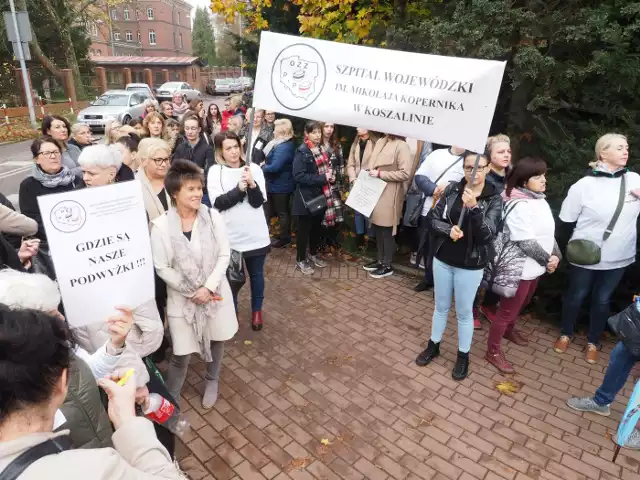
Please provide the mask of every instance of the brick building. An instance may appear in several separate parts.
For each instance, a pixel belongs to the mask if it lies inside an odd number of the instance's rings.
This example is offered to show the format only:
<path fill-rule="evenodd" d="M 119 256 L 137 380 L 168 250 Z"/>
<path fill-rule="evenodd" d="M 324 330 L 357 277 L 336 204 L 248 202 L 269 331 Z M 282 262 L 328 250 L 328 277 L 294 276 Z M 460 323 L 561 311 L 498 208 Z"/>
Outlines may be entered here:
<path fill-rule="evenodd" d="M 109 21 L 99 20 L 89 26 L 89 33 L 91 37 L 90 56 L 94 58 L 101 56 L 136 56 L 179 57 L 192 55 L 191 26 L 191 5 L 182 0 L 140 0 L 133 3 L 124 3 L 113 6 L 105 6 L 105 16 Z"/>

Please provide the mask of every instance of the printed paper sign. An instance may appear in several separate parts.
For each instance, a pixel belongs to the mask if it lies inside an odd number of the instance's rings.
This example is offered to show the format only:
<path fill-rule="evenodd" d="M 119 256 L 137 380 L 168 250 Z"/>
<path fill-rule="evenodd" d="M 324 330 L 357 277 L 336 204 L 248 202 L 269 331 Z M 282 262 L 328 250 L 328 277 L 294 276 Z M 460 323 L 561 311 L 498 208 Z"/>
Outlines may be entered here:
<path fill-rule="evenodd" d="M 76 327 L 92 323 L 103 322 L 109 317 L 118 313 L 113 307 L 122 306 L 133 308 L 155 297 L 153 266 L 147 220 L 139 181 L 131 181 L 102 187 L 94 187 L 68 192 L 37 197 L 61 293 L 67 320 L 71 326 Z"/>
<path fill-rule="evenodd" d="M 346 201 L 346 205 L 360 213 L 366 217 L 370 217 L 386 186 L 386 182 L 378 178 L 370 176 L 367 171 L 361 170 Z"/>
<path fill-rule="evenodd" d="M 430 55 L 359 46 L 266 32 L 262 31 L 253 102 L 256 107 L 315 120 L 353 126 L 448 145 L 454 145 L 477 151 L 484 151 L 506 63 L 495 61 Z"/>

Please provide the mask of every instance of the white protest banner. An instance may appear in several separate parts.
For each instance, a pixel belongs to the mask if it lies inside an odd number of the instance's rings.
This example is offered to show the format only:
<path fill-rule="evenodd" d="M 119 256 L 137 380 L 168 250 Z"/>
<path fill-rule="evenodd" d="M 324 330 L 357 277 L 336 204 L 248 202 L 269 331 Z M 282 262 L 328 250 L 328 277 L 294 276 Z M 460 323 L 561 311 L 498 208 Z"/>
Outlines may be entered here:
<path fill-rule="evenodd" d="M 346 205 L 360 213 L 366 217 L 370 217 L 372 212 L 375 207 L 387 184 L 386 182 L 378 178 L 370 176 L 367 171 L 361 170 L 347 198 Z"/>
<path fill-rule="evenodd" d="M 484 151 L 506 63 L 495 61 L 430 55 L 359 46 L 266 32 L 262 31 L 254 92 L 254 105 L 259 108 L 315 120 L 353 126 L 448 145 L 454 145 L 477 151 Z"/>
<path fill-rule="evenodd" d="M 122 306 L 133 308 L 155 297 L 153 265 L 147 219 L 142 197 L 141 186 L 137 180 L 106 186 L 81 189 L 69 192 L 37 197 L 64 305 L 66 318 L 71 326 L 76 327 L 92 323 L 103 322 L 109 317 L 118 313 L 113 307 Z"/>

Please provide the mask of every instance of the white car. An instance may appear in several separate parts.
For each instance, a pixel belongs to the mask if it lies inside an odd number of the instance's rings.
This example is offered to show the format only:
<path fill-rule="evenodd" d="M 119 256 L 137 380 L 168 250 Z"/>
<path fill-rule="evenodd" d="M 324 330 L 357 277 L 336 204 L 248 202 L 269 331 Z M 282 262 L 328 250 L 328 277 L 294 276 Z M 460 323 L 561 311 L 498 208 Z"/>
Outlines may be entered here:
<path fill-rule="evenodd" d="M 232 92 L 231 87 L 231 83 L 230 79 L 215 79 L 215 87 L 214 94 L 216 95 L 231 94 Z"/>
<path fill-rule="evenodd" d="M 171 101 L 174 93 L 177 92 L 183 95 L 183 96 L 188 103 L 192 100 L 201 98 L 201 93 L 190 85 L 184 82 L 167 82 L 158 88 L 156 98 L 158 102 Z"/>
<path fill-rule="evenodd" d="M 251 88 L 253 85 L 253 79 L 249 77 L 240 77 L 239 79 L 244 89 L 245 88 Z"/>
<path fill-rule="evenodd" d="M 153 93 L 151 89 L 148 84 L 142 83 L 130 83 L 126 85 L 125 90 L 129 91 L 144 92 L 147 96 L 149 98 L 153 98 Z"/>
<path fill-rule="evenodd" d="M 121 90 L 109 90 L 103 94 L 94 101 L 90 103 L 88 107 L 80 111 L 77 118 L 78 122 L 86 124 L 93 130 L 104 130 L 105 126 L 108 121 L 115 120 L 123 124 L 128 123 L 129 120 L 141 117 L 144 111 L 144 102 L 149 96 L 144 92 Z"/>

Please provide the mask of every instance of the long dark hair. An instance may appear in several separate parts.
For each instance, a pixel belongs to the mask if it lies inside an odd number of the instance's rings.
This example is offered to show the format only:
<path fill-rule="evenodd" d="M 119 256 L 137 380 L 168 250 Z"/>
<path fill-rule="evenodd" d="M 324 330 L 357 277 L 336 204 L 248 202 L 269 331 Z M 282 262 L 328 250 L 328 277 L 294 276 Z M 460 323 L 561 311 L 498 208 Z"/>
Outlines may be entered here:
<path fill-rule="evenodd" d="M 508 197 L 511 196 L 512 188 L 524 187 L 529 179 L 535 176 L 546 174 L 547 170 L 547 164 L 543 159 L 536 157 L 524 157 L 514 164 L 514 165 L 507 175 L 505 185 L 505 192 Z"/>
<path fill-rule="evenodd" d="M 214 124 L 214 119 L 218 124 L 222 124 L 222 118 L 221 114 L 220 109 L 215 103 L 211 103 L 207 108 L 207 112 L 205 116 L 205 129 L 210 136 L 213 132 Z M 216 107 L 216 114 L 214 115 L 211 114 L 211 109 L 212 105 Z"/>
<path fill-rule="evenodd" d="M 337 153 L 340 149 L 340 143 L 338 135 L 338 129 L 336 124 L 331 122 L 323 122 L 321 131 L 322 133 L 322 142 L 324 142 L 324 127 L 328 124 L 334 125 L 334 129 L 333 133 L 329 139 L 329 144 L 332 149 Z"/>

